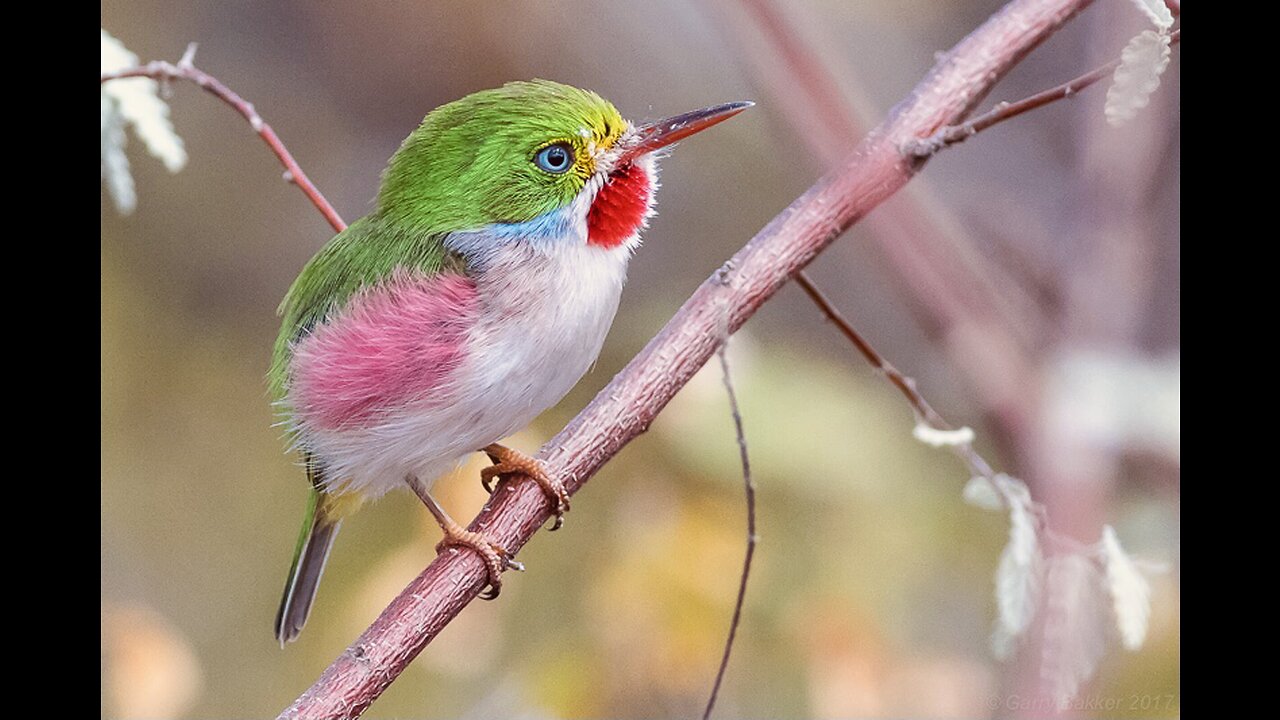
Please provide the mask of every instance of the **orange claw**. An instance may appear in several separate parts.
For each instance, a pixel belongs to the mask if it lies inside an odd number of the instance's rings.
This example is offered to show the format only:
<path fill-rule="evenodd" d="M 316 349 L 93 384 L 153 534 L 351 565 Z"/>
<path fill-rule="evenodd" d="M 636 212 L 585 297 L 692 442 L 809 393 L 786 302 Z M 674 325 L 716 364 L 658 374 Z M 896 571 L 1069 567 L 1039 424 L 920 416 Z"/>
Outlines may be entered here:
<path fill-rule="evenodd" d="M 492 482 L 495 478 L 513 474 L 522 474 L 534 479 L 543 490 L 554 509 L 556 520 L 550 530 L 557 530 L 563 526 L 564 516 L 570 509 L 569 496 L 563 484 L 548 474 L 540 461 L 522 452 L 494 443 L 482 449 L 495 464 L 481 470 L 481 483 L 489 493 L 493 493 Z"/>

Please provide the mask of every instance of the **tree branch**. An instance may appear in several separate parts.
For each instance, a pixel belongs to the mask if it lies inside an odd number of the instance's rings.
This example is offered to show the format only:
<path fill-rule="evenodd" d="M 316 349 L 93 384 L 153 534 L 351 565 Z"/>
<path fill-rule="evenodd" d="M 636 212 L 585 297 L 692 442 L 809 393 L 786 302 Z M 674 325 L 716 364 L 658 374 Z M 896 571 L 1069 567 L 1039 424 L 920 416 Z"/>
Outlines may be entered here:
<path fill-rule="evenodd" d="M 919 157 L 928 157 L 951 145 L 959 143 L 994 125 L 1056 101 L 1072 97 L 1082 90 L 1113 73 L 1122 61 L 1118 59 L 1072 80 L 1013 103 L 1003 102 L 998 104 L 990 111 L 957 125 L 951 125 L 941 129 L 929 137 L 908 142 L 904 148 L 904 152 Z M 1170 46 L 1180 41 L 1180 28 L 1170 34 Z"/>
<path fill-rule="evenodd" d="M 191 43 L 177 65 L 164 61 L 154 61 L 142 66 L 101 74 L 101 83 L 128 78 L 147 77 L 163 84 L 173 79 L 182 79 L 192 82 L 222 100 L 238 112 L 264 141 L 276 156 L 285 169 L 284 179 L 296 185 L 322 214 L 337 233 L 348 227 L 332 206 L 309 179 L 273 130 L 256 111 L 255 107 L 214 77 L 193 66 L 196 43 Z"/>
<path fill-rule="evenodd" d="M 733 333 L 795 274 L 852 225 L 908 182 L 925 164 L 918 159 L 904 157 L 898 149 L 905 143 L 962 120 L 1010 68 L 1092 0 L 1014 0 L 942 57 L 932 71 L 886 120 L 861 142 L 843 165 L 823 178 L 774 219 L 694 293 L 670 322 L 565 429 L 544 446 L 539 455 L 548 471 L 561 479 L 572 494 L 632 439 L 644 432 L 675 394 L 719 348 L 724 328 Z M 474 552 L 456 550 L 439 555 L 279 718 L 352 718 L 360 715 L 451 620 L 480 593 L 486 582 L 485 566 Z M 523 478 L 502 483 L 470 527 L 514 552 L 523 546 L 552 513 L 538 485 Z"/>
<path fill-rule="evenodd" d="M 1035 412 L 1028 398 L 1012 389 L 1031 371 L 1037 349 L 1044 344 L 1050 318 L 1036 296 L 1002 263 L 992 261 L 950 212 L 933 198 L 926 186 L 915 185 L 867 219 L 870 238 L 892 271 L 888 275 L 911 301 L 906 306 L 929 334 L 945 337 L 958 367 L 966 374 L 982 405 L 992 413 L 1010 442 L 1025 432 L 1026 418 Z M 854 138 L 841 135 L 849 128 L 864 126 L 837 89 L 855 83 L 852 69 L 836 74 L 788 16 L 799 11 L 775 0 L 720 0 L 736 13 L 725 12 L 731 22 L 739 16 L 748 20 L 760 37 L 759 41 L 739 31 L 736 38 L 743 60 L 774 99 L 771 110 L 781 114 L 812 153 L 830 167 L 842 161 Z M 962 338 L 983 337 L 976 354 Z"/>

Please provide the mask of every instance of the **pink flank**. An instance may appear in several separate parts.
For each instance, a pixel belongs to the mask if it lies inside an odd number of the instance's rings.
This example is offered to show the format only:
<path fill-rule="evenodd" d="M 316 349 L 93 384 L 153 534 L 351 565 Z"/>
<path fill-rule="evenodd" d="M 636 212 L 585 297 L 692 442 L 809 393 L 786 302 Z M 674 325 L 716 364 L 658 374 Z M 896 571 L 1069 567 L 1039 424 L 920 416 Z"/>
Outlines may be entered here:
<path fill-rule="evenodd" d="M 293 354 L 290 396 L 298 420 L 325 429 L 359 426 L 388 411 L 430 396 L 457 366 L 461 358 L 463 339 L 473 320 L 477 295 L 475 283 L 464 275 L 452 274 L 429 277 L 400 276 L 380 287 L 360 293 L 341 312 L 298 342 Z"/>

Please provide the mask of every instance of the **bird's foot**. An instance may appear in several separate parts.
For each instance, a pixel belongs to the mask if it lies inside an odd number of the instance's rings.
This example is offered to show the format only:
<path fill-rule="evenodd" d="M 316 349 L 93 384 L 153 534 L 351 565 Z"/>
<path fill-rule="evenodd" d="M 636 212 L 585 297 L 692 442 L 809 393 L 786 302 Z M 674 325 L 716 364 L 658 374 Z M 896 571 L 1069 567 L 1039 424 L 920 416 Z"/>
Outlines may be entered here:
<path fill-rule="evenodd" d="M 491 541 L 486 535 L 465 529 L 453 523 L 451 527 L 441 525 L 446 536 L 435 546 L 438 554 L 450 547 L 463 547 L 471 549 L 481 556 L 488 571 L 488 585 L 479 595 L 480 599 L 489 600 L 497 598 L 500 593 L 502 585 L 501 575 L 504 571 L 510 569 L 525 571 L 524 565 L 513 559 L 508 551 L 500 545 Z"/>
<path fill-rule="evenodd" d="M 550 530 L 554 531 L 563 526 L 564 516 L 570 509 L 569 495 L 562 482 L 548 474 L 540 461 L 522 452 L 494 443 L 482 449 L 490 458 L 494 464 L 481 470 L 481 482 L 485 489 L 492 494 L 493 490 L 492 483 L 494 478 L 512 474 L 522 474 L 534 479 L 545 493 L 555 512 L 555 521 Z"/>
<path fill-rule="evenodd" d="M 484 562 L 488 573 L 488 583 L 479 596 L 483 599 L 490 600 L 498 597 L 502 584 L 501 576 L 506 569 L 525 571 L 524 565 L 514 560 L 510 552 L 481 533 L 470 531 L 464 528 L 451 518 L 448 514 L 430 494 L 429 487 L 414 476 L 408 476 L 406 481 L 410 488 L 415 492 L 432 514 L 444 533 L 444 537 L 436 546 L 437 554 L 449 547 L 466 547 L 476 552 Z"/>

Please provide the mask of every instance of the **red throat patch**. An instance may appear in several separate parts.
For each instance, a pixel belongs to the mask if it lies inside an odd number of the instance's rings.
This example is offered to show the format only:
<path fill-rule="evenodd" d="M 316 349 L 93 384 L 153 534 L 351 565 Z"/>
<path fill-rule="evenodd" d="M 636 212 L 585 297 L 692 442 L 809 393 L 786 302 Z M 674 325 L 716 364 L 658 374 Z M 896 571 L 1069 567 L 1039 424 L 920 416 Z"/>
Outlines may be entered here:
<path fill-rule="evenodd" d="M 588 213 L 588 244 L 611 249 L 618 246 L 639 229 L 648 208 L 651 190 L 648 173 L 632 163 L 614 171 L 605 185 L 597 194 Z"/>

